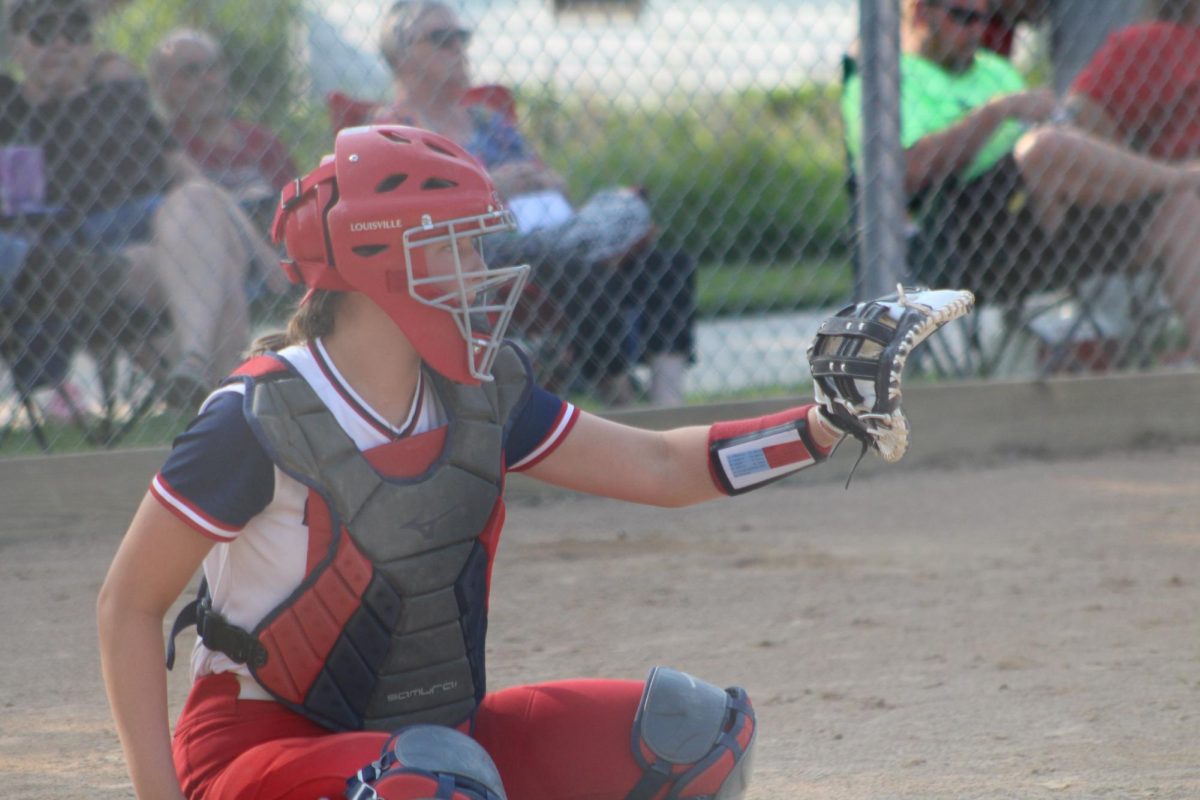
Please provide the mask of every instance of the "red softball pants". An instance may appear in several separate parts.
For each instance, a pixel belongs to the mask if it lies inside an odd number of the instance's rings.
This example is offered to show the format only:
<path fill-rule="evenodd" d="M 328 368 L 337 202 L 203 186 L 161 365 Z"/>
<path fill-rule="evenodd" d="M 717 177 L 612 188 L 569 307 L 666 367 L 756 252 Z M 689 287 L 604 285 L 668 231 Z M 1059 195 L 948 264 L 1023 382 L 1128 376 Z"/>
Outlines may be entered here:
<path fill-rule="evenodd" d="M 381 732 L 333 733 L 275 702 L 238 699 L 238 682 L 232 674 L 206 676 L 195 683 L 176 727 L 174 742 L 175 766 L 189 800 L 312 800 L 343 797 L 347 778 L 379 757 L 389 734 Z M 573 680 L 510 688 L 486 695 L 476 714 L 473 736 L 495 760 L 510 800 L 623 800 L 644 773 L 631 752 L 631 734 L 635 713 L 644 688 L 641 681 Z"/>

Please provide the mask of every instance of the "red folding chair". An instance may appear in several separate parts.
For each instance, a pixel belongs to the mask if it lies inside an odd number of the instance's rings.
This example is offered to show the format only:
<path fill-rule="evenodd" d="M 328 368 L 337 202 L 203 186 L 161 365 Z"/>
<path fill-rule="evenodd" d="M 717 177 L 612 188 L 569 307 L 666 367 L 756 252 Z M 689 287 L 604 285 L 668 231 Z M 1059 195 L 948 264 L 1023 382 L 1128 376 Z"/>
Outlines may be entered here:
<path fill-rule="evenodd" d="M 380 103 L 355 98 L 339 90 L 333 90 L 327 94 L 326 99 L 332 127 L 335 133 L 347 127 L 368 124 Z M 464 106 L 481 105 L 502 115 L 505 119 L 513 124 L 517 123 L 516 101 L 513 92 L 507 87 L 497 84 L 485 84 L 470 88 L 464 95 L 461 101 Z"/>

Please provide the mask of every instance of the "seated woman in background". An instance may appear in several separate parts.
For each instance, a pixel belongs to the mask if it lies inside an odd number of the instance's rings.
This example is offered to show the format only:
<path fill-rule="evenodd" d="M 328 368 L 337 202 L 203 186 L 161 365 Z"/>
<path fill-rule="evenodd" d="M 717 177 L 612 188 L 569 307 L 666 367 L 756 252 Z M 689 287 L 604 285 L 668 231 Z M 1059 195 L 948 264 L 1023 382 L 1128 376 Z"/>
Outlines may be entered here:
<path fill-rule="evenodd" d="M 180 28 L 166 35 L 151 54 L 148 62 L 150 83 L 156 101 L 165 113 L 173 135 L 207 175 L 228 190 L 246 207 L 269 206 L 272 220 L 280 191 L 298 175 L 287 146 L 266 126 L 238 118 L 234 113 L 234 103 L 228 68 L 221 46 L 214 37 L 200 30 Z M 272 274 L 280 271 L 272 264 Z"/>
<path fill-rule="evenodd" d="M 687 254 L 652 247 L 656 230 L 644 197 L 634 189 L 605 189 L 576 209 L 566 196 L 566 181 L 540 159 L 504 111 L 463 101 L 471 86 L 466 48 L 471 36 L 450 6 L 435 0 L 402 0 L 393 4 L 384 19 L 380 39 L 381 52 L 394 76 L 396 101 L 378 111 L 373 121 L 410 124 L 434 130 L 460 143 L 483 163 L 517 218 L 520 231 L 500 246 L 505 259 L 531 262 L 535 279 L 561 305 L 574 351 L 575 365 L 587 385 L 597 384 L 602 399 L 616 405 L 634 400 L 628 370 L 633 359 L 644 358 L 651 366 L 650 402 L 660 405 L 682 404 L 685 369 L 693 356 L 695 263 Z M 629 316 L 635 317 L 637 347 L 630 351 Z"/>
<path fill-rule="evenodd" d="M 235 117 L 227 63 L 217 39 L 200 30 L 181 28 L 168 33 L 151 53 L 148 64 L 149 82 L 158 106 L 165 112 L 172 135 L 208 178 L 229 191 L 264 234 L 269 230 L 282 188 L 297 176 L 294 162 L 285 144 L 268 127 Z M 255 262 L 247 293 L 253 299 L 280 294 L 288 288 L 273 258 Z"/>

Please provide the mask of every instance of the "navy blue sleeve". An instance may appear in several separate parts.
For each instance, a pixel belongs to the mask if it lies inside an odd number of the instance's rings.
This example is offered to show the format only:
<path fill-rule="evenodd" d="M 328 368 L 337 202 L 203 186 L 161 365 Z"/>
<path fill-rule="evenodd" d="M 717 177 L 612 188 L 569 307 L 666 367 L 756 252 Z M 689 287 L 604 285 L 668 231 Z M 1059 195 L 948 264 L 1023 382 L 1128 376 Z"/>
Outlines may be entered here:
<path fill-rule="evenodd" d="M 546 457 L 562 442 L 578 417 L 578 410 L 571 404 L 535 384 L 523 405 L 517 409 L 505 443 L 506 465 L 509 469 L 518 470 L 526 469 Z"/>
<path fill-rule="evenodd" d="M 220 537 L 235 533 L 269 504 L 274 495 L 274 466 L 248 425 L 243 411 L 244 395 L 236 392 L 225 392 L 215 396 L 182 434 L 175 439 L 172 450 L 155 481 L 154 492 L 162 502 L 203 532 Z"/>

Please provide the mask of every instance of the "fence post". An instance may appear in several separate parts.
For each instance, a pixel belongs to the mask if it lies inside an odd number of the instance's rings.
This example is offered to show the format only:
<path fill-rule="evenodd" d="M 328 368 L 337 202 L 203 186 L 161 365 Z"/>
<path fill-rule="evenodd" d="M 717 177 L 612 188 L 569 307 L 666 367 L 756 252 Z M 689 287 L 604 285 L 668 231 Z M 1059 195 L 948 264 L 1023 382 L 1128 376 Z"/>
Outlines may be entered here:
<path fill-rule="evenodd" d="M 862 168 L 857 197 L 861 234 L 859 241 L 862 272 L 859 299 L 868 299 L 894 291 L 895 284 L 906 271 L 905 233 L 904 160 L 900 137 L 899 90 L 900 13 L 897 0 L 860 0 L 860 42 L 862 94 Z"/>

